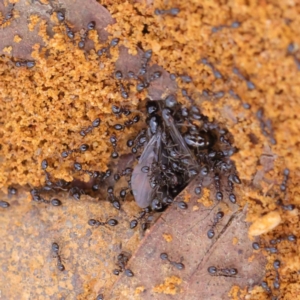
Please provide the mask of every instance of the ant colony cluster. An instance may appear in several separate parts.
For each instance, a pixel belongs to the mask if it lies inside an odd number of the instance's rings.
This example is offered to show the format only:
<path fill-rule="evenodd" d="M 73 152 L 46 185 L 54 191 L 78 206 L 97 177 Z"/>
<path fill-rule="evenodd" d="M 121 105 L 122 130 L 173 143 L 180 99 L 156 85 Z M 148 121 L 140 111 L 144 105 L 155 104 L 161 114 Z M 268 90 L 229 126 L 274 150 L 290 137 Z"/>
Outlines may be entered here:
<path fill-rule="evenodd" d="M 221 201 L 225 194 L 233 204 L 237 201 L 233 192 L 234 183 L 239 184 L 240 180 L 236 174 L 236 170 L 229 157 L 237 150 L 232 146 L 226 130 L 221 128 L 214 122 L 210 122 L 195 105 L 189 108 L 180 105 L 174 95 L 168 95 L 165 100 L 155 101 L 147 100 L 147 119 L 148 129 L 142 131 L 138 140 L 147 140 L 146 145 L 132 174 L 131 181 L 131 186 L 136 203 L 142 208 L 150 206 L 153 211 L 160 211 L 172 203 L 174 199 L 188 184 L 191 180 L 198 176 L 199 183 L 195 190 L 196 195 L 201 195 L 201 187 L 213 184 L 216 192 L 215 197 L 217 201 Z"/>

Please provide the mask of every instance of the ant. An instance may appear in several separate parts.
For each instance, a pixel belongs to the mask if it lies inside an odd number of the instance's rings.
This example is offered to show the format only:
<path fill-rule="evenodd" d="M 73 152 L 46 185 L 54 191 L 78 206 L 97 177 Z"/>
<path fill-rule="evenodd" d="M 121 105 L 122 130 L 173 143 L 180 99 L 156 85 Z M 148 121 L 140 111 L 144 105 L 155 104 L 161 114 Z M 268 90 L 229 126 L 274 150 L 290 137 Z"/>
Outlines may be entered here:
<path fill-rule="evenodd" d="M 97 127 L 99 127 L 99 126 L 101 122 L 100 118 L 96 118 L 92 123 L 92 125 L 87 127 L 88 128 L 85 128 L 80 131 L 80 135 L 84 137 L 85 136 L 89 133 L 92 132 L 93 129 Z"/>
<path fill-rule="evenodd" d="M 0 207 L 3 208 L 8 208 L 10 205 L 8 202 L 4 201 L 1 200 L 0 203 Z"/>
<path fill-rule="evenodd" d="M 82 32 L 80 40 L 78 43 L 78 47 L 81 49 L 83 49 L 85 46 L 85 44 L 89 31 L 95 29 L 96 23 L 94 21 L 90 21 L 92 22 L 88 23 L 87 28 L 86 30 L 82 30 Z"/>
<path fill-rule="evenodd" d="M 82 153 L 87 151 L 89 149 L 89 145 L 85 144 L 83 144 L 77 149 L 76 149 L 64 151 L 61 154 L 62 158 L 66 158 L 71 154 L 75 152 L 78 153 L 78 152 L 82 152 Z"/>
<path fill-rule="evenodd" d="M 261 108 L 257 111 L 256 116 L 260 123 L 261 130 L 263 135 L 269 137 L 270 139 L 271 144 L 275 145 L 276 144 L 276 140 L 274 136 L 274 131 L 270 119 L 265 119 L 264 116 L 264 112 L 263 108 Z"/>
<path fill-rule="evenodd" d="M 272 254 L 278 253 L 278 249 L 275 247 L 262 247 L 264 249 Z M 255 242 L 252 244 L 252 248 L 255 250 L 259 250 L 261 247 L 262 246 L 259 243 Z"/>
<path fill-rule="evenodd" d="M 123 99 L 128 99 L 129 95 L 128 93 L 125 89 L 124 85 L 121 83 L 119 83 L 120 88 L 121 96 Z"/>
<path fill-rule="evenodd" d="M 134 219 L 130 221 L 130 229 L 131 229 L 135 228 L 138 224 L 138 221 L 141 220 L 146 217 L 146 215 L 150 213 L 150 208 L 148 207 L 146 208 L 140 212 L 138 216 Z"/>
<path fill-rule="evenodd" d="M 209 274 L 213 276 L 220 276 L 229 277 L 233 277 L 238 274 L 238 270 L 235 268 L 218 268 L 214 266 L 211 266 L 207 269 Z"/>
<path fill-rule="evenodd" d="M 160 256 L 161 259 L 164 260 L 168 261 L 168 262 L 179 270 L 183 270 L 184 268 L 184 263 L 183 265 L 180 261 L 179 263 L 174 261 L 171 261 L 169 258 L 167 253 L 161 253 Z"/>
<path fill-rule="evenodd" d="M 167 15 L 176 16 L 180 11 L 180 9 L 178 8 L 172 8 L 167 10 L 155 9 L 154 14 L 157 15 Z"/>
<path fill-rule="evenodd" d="M 241 79 L 245 81 L 246 81 L 247 86 L 249 90 L 253 90 L 255 89 L 255 85 L 243 75 L 242 74 L 238 68 L 234 67 L 233 69 L 233 73 L 235 74 Z"/>
<path fill-rule="evenodd" d="M 220 221 L 224 216 L 224 212 L 220 211 L 215 215 L 212 226 L 211 227 L 207 232 L 207 235 L 209 239 L 211 239 L 215 236 L 215 232 L 214 229 Z"/>
<path fill-rule="evenodd" d="M 42 170 L 46 170 L 48 166 L 48 163 L 46 159 L 45 159 L 41 162 L 41 166 Z"/>
<path fill-rule="evenodd" d="M 276 275 L 274 280 L 273 285 L 275 289 L 279 289 L 280 287 L 280 281 L 278 269 L 280 268 L 281 262 L 279 260 L 275 260 L 273 263 L 273 266 L 276 272 Z"/>
<path fill-rule="evenodd" d="M 113 187 L 111 186 L 110 185 L 107 189 L 108 197 L 107 195 L 108 201 L 109 201 L 114 205 L 112 206 L 118 210 L 120 210 L 120 203 L 117 197 L 115 197 Z"/>
<path fill-rule="evenodd" d="M 294 210 L 297 207 L 293 204 L 283 204 L 282 199 L 278 199 L 276 202 L 276 204 L 282 208 L 283 210 L 290 211 Z"/>
<path fill-rule="evenodd" d="M 129 127 L 130 127 L 134 124 L 139 122 L 140 118 L 140 117 L 141 116 L 137 115 L 135 116 L 131 119 L 128 120 L 124 122 L 124 126 Z"/>
<path fill-rule="evenodd" d="M 78 201 L 79 200 L 80 200 L 81 195 L 84 194 L 84 191 L 77 187 L 72 187 L 69 191 L 69 193 L 74 199 Z"/>
<path fill-rule="evenodd" d="M 284 173 L 283 171 L 284 179 L 280 186 L 280 190 L 284 192 L 286 191 L 286 186 L 289 176 L 290 172 L 288 168 L 285 168 Z"/>
<path fill-rule="evenodd" d="M 118 268 L 113 270 L 113 274 L 115 275 L 119 275 L 121 271 L 122 272 L 125 271 L 125 275 L 128 277 L 133 277 L 134 275 L 134 274 L 130 269 L 126 269 L 126 266 L 129 260 L 129 258 L 126 254 L 122 253 L 118 255 L 117 259 L 117 263 Z"/>
<path fill-rule="evenodd" d="M 271 290 L 267 283 L 268 282 L 262 281 L 261 286 L 269 295 L 271 292 Z"/>
<path fill-rule="evenodd" d="M 59 254 L 59 246 L 56 242 L 52 243 L 52 251 L 55 255 L 57 258 L 57 266 L 60 271 L 64 271 L 65 269 L 64 265 L 62 263 L 61 256 Z"/>
<path fill-rule="evenodd" d="M 110 140 L 111 143 L 113 147 L 113 151 L 114 150 L 112 154 L 111 155 L 112 158 L 114 159 L 119 157 L 119 155 L 117 151 L 116 152 L 117 143 L 117 139 L 115 135 L 111 135 Z"/>
<path fill-rule="evenodd" d="M 18 191 L 17 190 L 16 188 L 9 186 L 8 189 L 8 195 L 13 196 L 11 195 L 16 195 Z"/>
<path fill-rule="evenodd" d="M 118 223 L 119 222 L 115 219 L 109 219 L 108 221 L 104 222 L 99 221 L 94 219 L 90 219 L 88 222 L 88 226 L 89 225 L 93 227 L 105 226 L 106 225 L 112 226 L 112 227 L 117 225 Z"/>
<path fill-rule="evenodd" d="M 41 203 L 51 204 L 53 206 L 61 206 L 62 204 L 62 202 L 58 199 L 55 198 L 51 200 L 47 200 L 40 196 L 39 191 L 35 189 L 33 189 L 30 191 L 32 198 L 32 200 L 36 202 Z"/>
<path fill-rule="evenodd" d="M 223 198 L 223 194 L 220 190 L 220 177 L 217 173 L 214 177 L 214 179 L 215 187 L 217 191 L 216 195 L 216 199 L 217 201 L 221 201 Z"/>
<path fill-rule="evenodd" d="M 207 59 L 206 58 L 202 58 L 204 59 L 201 59 L 201 62 L 205 65 L 206 65 L 211 68 L 216 79 L 221 79 L 223 77 L 221 73 L 215 68 L 213 64 L 209 63 Z"/>
<path fill-rule="evenodd" d="M 125 116 L 127 116 L 131 114 L 131 111 L 126 107 L 122 107 L 121 105 L 121 107 L 114 105 L 112 105 L 112 110 L 113 114 L 117 117 L 121 117 L 122 113 Z M 116 77 L 118 73 L 118 76 L 122 76 L 120 71 L 117 71 L 116 73 Z"/>
<path fill-rule="evenodd" d="M 281 264 L 280 260 L 276 260 L 273 262 L 273 266 L 275 270 L 276 274 L 274 279 L 273 284 L 274 289 L 279 289 L 280 287 L 280 281 L 278 269 L 280 268 Z M 266 281 L 263 281 L 261 284 L 261 286 L 265 291 L 267 294 L 272 295 L 273 295 L 271 288 L 268 285 Z M 273 298 L 271 299 L 279 299 L 277 298 L 271 297 Z"/>
<path fill-rule="evenodd" d="M 130 182 L 130 176 L 132 175 L 133 169 L 129 167 L 126 168 L 120 172 L 115 174 L 114 176 L 114 180 L 116 181 L 120 180 L 121 177 L 127 177 L 127 180 L 129 184 Z M 124 198 L 126 194 L 126 190 L 125 192 L 123 188 L 122 192 L 123 196 L 122 197 L 120 193 L 121 198 Z M 128 178 L 129 176 L 129 180 Z"/>
<path fill-rule="evenodd" d="M 270 244 L 275 245 L 280 243 L 281 241 L 286 240 L 290 242 L 295 242 L 297 238 L 295 235 L 291 234 L 289 235 L 288 235 L 284 237 L 279 237 L 275 239 L 270 240 Z"/>
<path fill-rule="evenodd" d="M 128 188 L 124 188 L 122 189 L 121 189 L 119 194 L 121 199 L 124 201 L 127 193 L 126 190 L 127 192 Z"/>

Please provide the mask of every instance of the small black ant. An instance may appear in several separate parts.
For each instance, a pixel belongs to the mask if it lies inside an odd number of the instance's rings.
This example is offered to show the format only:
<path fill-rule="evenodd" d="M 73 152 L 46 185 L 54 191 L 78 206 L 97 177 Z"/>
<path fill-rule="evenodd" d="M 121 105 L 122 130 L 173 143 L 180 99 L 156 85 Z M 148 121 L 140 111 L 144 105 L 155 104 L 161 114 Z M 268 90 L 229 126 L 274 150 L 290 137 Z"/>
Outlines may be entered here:
<path fill-rule="evenodd" d="M 180 11 L 180 9 L 178 8 L 172 8 L 167 10 L 163 10 L 159 9 L 156 8 L 154 12 L 155 15 L 167 15 L 176 16 Z"/>
<path fill-rule="evenodd" d="M 267 283 L 268 282 L 262 281 L 261 286 L 269 295 L 271 292 L 271 290 Z"/>
<path fill-rule="evenodd" d="M 8 208 L 10 205 L 8 202 L 4 201 L 1 200 L 0 203 L 0 207 L 3 208 Z"/>
<path fill-rule="evenodd" d="M 141 220 L 146 217 L 146 215 L 150 213 L 150 208 L 146 207 L 148 208 L 146 208 L 140 212 L 138 216 L 134 219 L 130 221 L 130 229 L 131 229 L 135 228 L 138 224 L 138 221 Z"/>
<path fill-rule="evenodd" d="M 286 168 L 283 173 L 284 177 L 284 179 L 280 186 L 280 190 L 284 192 L 286 191 L 286 187 L 290 172 L 288 168 Z"/>
<path fill-rule="evenodd" d="M 89 225 L 93 227 L 105 226 L 106 225 L 112 226 L 112 227 L 117 225 L 118 223 L 119 222 L 115 219 L 109 219 L 108 221 L 104 222 L 99 221 L 94 219 L 90 219 L 88 222 L 88 226 Z"/>
<path fill-rule="evenodd" d="M 260 123 L 261 130 L 263 135 L 270 138 L 270 140 L 271 144 L 275 145 L 276 144 L 276 140 L 275 140 L 273 128 L 270 119 L 265 119 L 264 116 L 264 112 L 263 108 L 261 108 L 257 111 L 256 116 Z"/>
<path fill-rule="evenodd" d="M 215 232 L 214 229 L 220 221 L 224 216 L 224 212 L 220 211 L 215 215 L 212 226 L 211 227 L 207 232 L 207 235 L 209 239 L 211 239 L 215 236 Z"/>
<path fill-rule="evenodd" d="M 278 199 L 276 202 L 276 204 L 282 208 L 283 210 L 287 211 L 291 211 L 295 209 L 297 207 L 293 204 L 283 204 L 282 199 Z"/>
<path fill-rule="evenodd" d="M 9 186 L 8 189 L 8 195 L 13 196 L 11 195 L 16 195 L 18 191 L 17 190 L 16 188 Z"/>
<path fill-rule="evenodd" d="M 122 253 L 118 255 L 117 259 L 117 263 L 118 268 L 113 270 L 113 274 L 116 275 L 117 275 L 121 274 L 119 273 L 124 271 L 125 275 L 128 277 L 133 277 L 134 275 L 134 274 L 130 269 L 126 269 L 126 266 L 129 260 L 129 258 L 126 254 Z"/>
<path fill-rule="evenodd" d="M 273 285 L 275 289 L 279 289 L 280 287 L 280 281 L 279 274 L 278 270 L 281 264 L 282 263 L 278 260 L 276 260 L 273 262 L 273 266 L 276 272 L 276 275 L 274 279 Z"/>
<path fill-rule="evenodd" d="M 241 79 L 245 81 L 246 81 L 247 86 L 249 90 L 254 90 L 256 88 L 253 82 L 252 82 L 243 75 L 242 74 L 238 68 L 234 67 L 233 69 L 233 73 L 235 74 Z"/>
<path fill-rule="evenodd" d="M 160 256 L 161 259 L 164 260 L 168 261 L 168 262 L 179 270 L 183 270 L 184 268 L 184 264 L 180 262 L 179 263 L 177 262 L 171 261 L 169 258 L 167 253 L 161 253 Z"/>
<path fill-rule="evenodd" d="M 275 245 L 281 243 L 281 241 L 286 240 L 290 242 L 294 242 L 298 239 L 297 238 L 295 235 L 291 234 L 290 234 L 286 236 L 281 236 L 275 239 L 270 240 L 270 244 L 273 245 Z"/>
<path fill-rule="evenodd" d="M 110 137 L 110 141 L 112 145 L 114 150 L 112 154 L 111 155 L 111 156 L 113 159 L 118 158 L 119 155 L 117 151 L 116 152 L 117 143 L 117 139 L 115 135 L 111 135 Z"/>
<path fill-rule="evenodd" d="M 214 266 L 211 266 L 207 269 L 209 274 L 213 276 L 220 276 L 229 277 L 233 277 L 238 274 L 238 270 L 235 268 L 218 268 Z"/>
<path fill-rule="evenodd" d="M 259 250 L 260 248 L 264 249 L 272 254 L 278 253 L 278 249 L 275 247 L 261 247 L 261 245 L 259 243 L 255 242 L 252 244 L 252 248 L 255 250 Z"/>
<path fill-rule="evenodd" d="M 56 242 L 52 243 L 52 251 L 55 255 L 57 258 L 57 266 L 60 271 L 64 271 L 65 269 L 64 265 L 62 263 L 61 257 L 59 253 L 59 246 Z"/>
<path fill-rule="evenodd" d="M 48 166 L 48 163 L 46 159 L 45 159 L 41 162 L 41 166 L 42 170 L 46 170 Z"/>
<path fill-rule="evenodd" d="M 98 296 L 97 294 L 96 300 L 104 300 L 104 298 L 103 294 L 99 294 Z"/>
<path fill-rule="evenodd" d="M 37 190 L 32 190 L 31 193 L 33 201 L 40 203 L 52 204 L 50 205 L 55 206 L 61 206 L 62 204 L 62 202 L 58 199 L 55 198 L 50 200 L 46 200 L 46 199 L 40 196 Z"/>
<path fill-rule="evenodd" d="M 119 201 L 117 197 L 115 197 L 113 187 L 111 186 L 110 185 L 107 189 L 108 197 L 107 195 L 108 201 L 109 201 L 114 205 L 112 206 L 118 210 L 120 210 L 121 206 Z"/>
<path fill-rule="evenodd" d="M 127 193 L 126 190 L 127 192 L 128 188 L 124 188 L 122 189 L 121 189 L 119 194 L 121 199 L 124 201 Z"/>
<path fill-rule="evenodd" d="M 77 187 L 72 187 L 69 191 L 69 193 L 74 199 L 78 201 L 79 200 L 80 200 L 81 195 L 84 194 L 84 191 Z"/>
<path fill-rule="evenodd" d="M 80 131 L 80 135 L 84 137 L 85 136 L 89 133 L 92 132 L 93 129 L 97 127 L 99 127 L 99 126 L 101 122 L 100 118 L 96 118 L 92 123 L 92 125 L 87 127 L 88 128 L 85 128 Z"/>

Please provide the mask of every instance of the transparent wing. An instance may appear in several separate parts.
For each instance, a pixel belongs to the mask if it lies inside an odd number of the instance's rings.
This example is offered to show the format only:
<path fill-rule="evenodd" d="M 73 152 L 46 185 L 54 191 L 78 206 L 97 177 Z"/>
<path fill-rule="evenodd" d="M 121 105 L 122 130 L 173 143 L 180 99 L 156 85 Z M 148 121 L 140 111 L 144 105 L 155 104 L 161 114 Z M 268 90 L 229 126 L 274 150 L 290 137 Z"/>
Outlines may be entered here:
<path fill-rule="evenodd" d="M 147 166 L 151 168 L 152 163 L 158 161 L 160 157 L 161 145 L 161 137 L 162 135 L 160 129 L 155 135 L 154 134 L 148 143 L 145 147 L 143 152 L 139 160 L 138 165 L 134 168 L 131 179 L 131 186 L 136 203 L 142 208 L 148 207 L 151 203 L 153 197 L 154 191 L 150 186 L 149 177 L 149 173 L 143 173 L 141 170 L 142 167 Z"/>

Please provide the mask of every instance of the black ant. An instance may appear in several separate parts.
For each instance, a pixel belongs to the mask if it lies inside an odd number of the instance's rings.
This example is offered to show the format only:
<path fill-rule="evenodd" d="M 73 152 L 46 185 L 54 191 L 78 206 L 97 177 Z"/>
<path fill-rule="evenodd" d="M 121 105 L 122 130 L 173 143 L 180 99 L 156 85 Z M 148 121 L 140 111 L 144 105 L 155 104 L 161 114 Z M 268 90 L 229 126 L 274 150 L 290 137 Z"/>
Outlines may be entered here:
<path fill-rule="evenodd" d="M 117 260 L 117 264 L 118 268 L 113 270 L 113 274 L 116 275 L 117 275 L 121 274 L 119 273 L 124 271 L 126 276 L 129 277 L 133 277 L 134 275 L 134 274 L 130 269 L 126 269 L 126 266 L 129 260 L 129 258 L 126 254 L 122 253 L 118 255 Z"/>
<path fill-rule="evenodd" d="M 45 159 L 41 162 L 41 166 L 42 170 L 46 170 L 48 166 L 48 163 L 46 159 Z"/>
<path fill-rule="evenodd" d="M 81 189 L 77 187 L 72 187 L 69 191 L 69 193 L 74 199 L 78 201 L 79 200 L 80 200 L 81 195 L 84 194 L 84 191 Z"/>
<path fill-rule="evenodd" d="M 207 269 L 209 274 L 213 276 L 220 276 L 229 277 L 233 277 L 238 274 L 238 270 L 235 268 L 218 268 L 214 266 L 211 266 Z"/>
<path fill-rule="evenodd" d="M 211 239 L 215 236 L 215 232 L 214 229 L 220 221 L 224 216 L 224 212 L 220 211 L 215 215 L 212 226 L 211 227 L 207 232 L 207 235 L 209 239 Z"/>
<path fill-rule="evenodd" d="M 111 155 L 112 158 L 114 159 L 119 157 L 119 155 L 117 151 L 116 152 L 117 143 L 117 139 L 115 135 L 111 135 L 110 137 L 110 141 L 113 147 L 113 151 L 114 150 L 112 154 Z"/>
<path fill-rule="evenodd" d="M 143 219 L 147 216 L 146 215 L 150 213 L 150 208 L 148 207 L 146 208 L 140 212 L 138 216 L 134 219 L 130 221 L 130 229 L 131 229 L 135 228 L 138 224 L 138 221 Z"/>
<path fill-rule="evenodd" d="M 87 28 L 87 29 L 82 31 L 81 35 L 80 40 L 78 43 L 78 47 L 81 49 L 83 49 L 85 46 L 85 44 L 89 31 L 95 29 L 96 23 L 93 21 L 92 21 L 88 23 Z"/>
<path fill-rule="evenodd" d="M 271 144 L 275 145 L 276 143 L 275 136 L 274 138 L 274 133 L 270 119 L 265 119 L 264 116 L 264 112 L 263 108 L 261 108 L 257 111 L 256 116 L 260 123 L 261 130 L 263 135 L 269 137 L 270 139 Z"/>
<path fill-rule="evenodd" d="M 275 247 L 261 247 L 261 245 L 259 243 L 255 242 L 252 244 L 252 248 L 255 250 L 259 250 L 260 248 L 264 249 L 272 254 L 278 253 L 278 249 Z"/>
<path fill-rule="evenodd" d="M 52 243 L 52 251 L 55 255 L 57 258 L 57 266 L 60 271 L 64 271 L 65 269 L 64 265 L 62 263 L 61 257 L 59 253 L 59 246 L 56 242 Z"/>
<path fill-rule="evenodd" d="M 298 238 L 294 235 L 292 234 L 290 234 L 286 236 L 282 236 L 275 239 L 270 240 L 270 244 L 273 245 L 279 244 L 281 241 L 286 240 L 290 242 L 295 242 L 297 239 Z"/>
<path fill-rule="evenodd" d="M 180 11 L 180 9 L 178 8 L 172 8 L 167 10 L 155 9 L 154 14 L 157 15 L 167 15 L 176 16 Z"/>
<path fill-rule="evenodd" d="M 13 196 L 11 195 L 16 195 L 18 191 L 17 190 L 16 188 L 9 186 L 8 189 L 8 195 Z"/>
<path fill-rule="evenodd" d="M 119 201 L 117 197 L 115 197 L 113 187 L 111 186 L 110 185 L 107 189 L 108 196 L 107 197 L 109 201 L 114 205 L 112 206 L 118 210 L 120 210 L 121 206 Z"/>
<path fill-rule="evenodd" d="M 55 198 L 51 200 L 47 200 L 40 196 L 39 190 L 35 189 L 33 189 L 30 191 L 32 198 L 32 200 L 36 202 L 41 203 L 51 204 L 53 206 L 61 206 L 62 204 L 62 202 L 58 199 Z"/>
<path fill-rule="evenodd" d="M 0 203 L 0 207 L 3 208 L 8 208 L 10 205 L 8 202 L 4 201 L 1 200 Z"/>
<path fill-rule="evenodd" d="M 275 289 L 279 289 L 280 287 L 280 281 L 279 274 L 278 270 L 281 264 L 279 260 L 275 260 L 273 263 L 273 266 L 276 272 L 276 275 L 274 279 L 273 285 Z"/>
<path fill-rule="evenodd" d="M 120 117 L 121 117 L 122 113 L 125 116 L 127 116 L 131 114 L 131 111 L 126 107 L 122 107 L 121 105 L 121 107 L 114 105 L 112 105 L 112 111 L 115 116 Z M 120 71 L 118 71 L 117 70 L 116 74 L 118 73 L 118 75 L 120 76 L 122 73 Z M 119 74 L 118 72 L 120 72 Z"/>
<path fill-rule="evenodd" d="M 267 283 L 268 282 L 262 281 L 261 286 L 269 295 L 271 292 L 271 290 Z"/>
<path fill-rule="evenodd" d="M 183 270 L 184 268 L 184 264 L 180 262 L 175 262 L 170 260 L 167 253 L 161 253 L 160 256 L 161 259 L 164 260 L 168 261 L 168 262 L 179 270 Z"/>
<path fill-rule="evenodd" d="M 283 204 L 282 199 L 278 199 L 276 202 L 276 204 L 282 208 L 283 210 L 290 211 L 294 210 L 297 207 L 293 204 Z"/>
<path fill-rule="evenodd" d="M 207 59 L 206 58 L 202 58 L 204 59 L 201 59 L 201 62 L 205 65 L 206 65 L 211 68 L 216 79 L 221 79 L 223 77 L 221 73 L 215 68 L 213 64 L 209 63 Z"/>
<path fill-rule="evenodd" d="M 88 222 L 88 226 L 89 225 L 93 227 L 96 227 L 108 225 L 113 227 L 117 225 L 118 223 L 119 222 L 115 219 L 109 219 L 108 221 L 104 222 L 99 221 L 94 219 L 90 219 Z"/>
<path fill-rule="evenodd" d="M 139 122 L 140 118 L 140 117 L 141 116 L 137 115 L 135 116 L 131 119 L 128 120 L 124 122 L 124 126 L 129 127 L 130 127 L 134 124 Z"/>
<path fill-rule="evenodd" d="M 247 86 L 249 90 L 254 90 L 255 88 L 255 87 L 254 83 L 253 83 L 243 75 L 242 74 L 238 68 L 234 67 L 233 69 L 233 73 L 235 74 L 241 79 L 245 81 L 246 81 Z"/>
<path fill-rule="evenodd" d="M 284 179 L 280 186 L 280 190 L 284 192 L 286 191 L 286 187 L 290 172 L 288 168 L 286 168 L 283 173 L 284 177 Z"/>
<path fill-rule="evenodd" d="M 80 135 L 84 137 L 85 136 L 89 133 L 92 132 L 93 129 L 97 127 L 99 127 L 99 126 L 101 122 L 100 118 L 96 118 L 92 123 L 92 125 L 87 127 L 88 128 L 85 128 L 80 131 Z"/>
<path fill-rule="evenodd" d="M 74 153 L 78 153 L 81 152 L 81 153 L 85 152 L 89 149 L 89 145 L 85 144 L 82 144 L 78 149 L 68 150 L 62 152 L 61 155 L 62 158 L 67 158 L 70 154 Z"/>
<path fill-rule="evenodd" d="M 128 188 L 124 188 L 122 189 L 121 189 L 119 194 L 120 198 L 124 201 L 127 193 L 126 190 L 127 192 Z"/>

